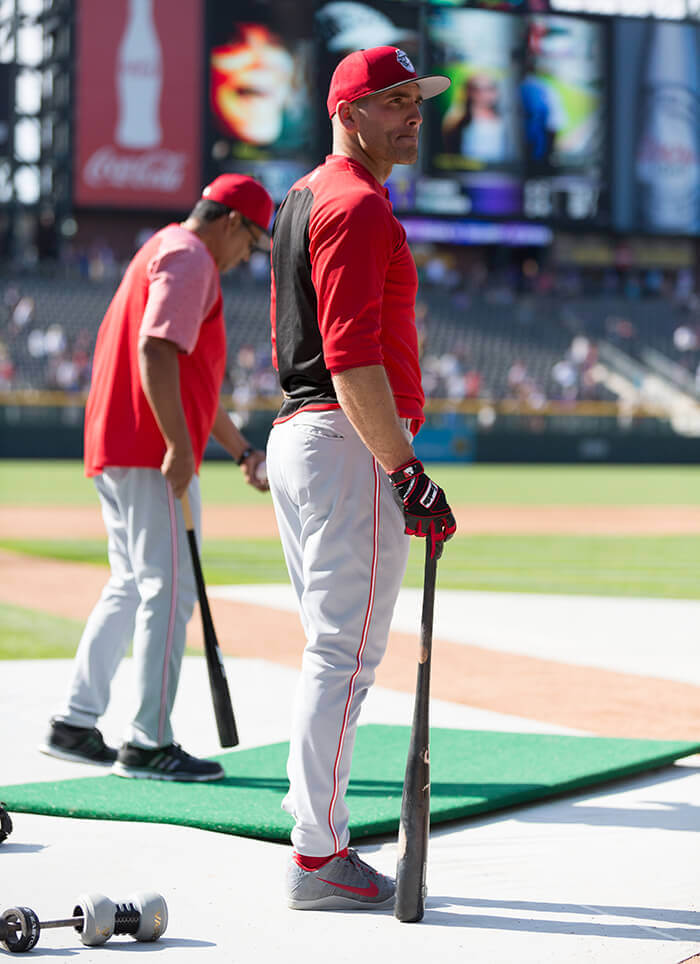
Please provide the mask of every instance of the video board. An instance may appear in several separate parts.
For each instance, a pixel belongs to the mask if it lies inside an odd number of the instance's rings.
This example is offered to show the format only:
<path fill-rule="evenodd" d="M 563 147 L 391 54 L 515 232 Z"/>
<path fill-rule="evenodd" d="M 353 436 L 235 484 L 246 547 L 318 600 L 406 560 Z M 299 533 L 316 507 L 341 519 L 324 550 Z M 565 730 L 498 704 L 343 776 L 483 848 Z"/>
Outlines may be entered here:
<path fill-rule="evenodd" d="M 422 65 L 421 42 L 422 10 L 417 4 L 390 2 L 378 2 L 366 3 L 353 0 L 320 0 L 314 14 L 314 30 L 317 46 L 317 86 L 320 104 L 318 109 L 320 136 L 321 156 L 325 156 L 331 149 L 331 130 L 326 105 L 326 98 L 332 73 L 340 60 L 353 51 L 376 46 L 393 45 L 401 48 L 420 73 Z"/>
<path fill-rule="evenodd" d="M 487 222 L 540 224 L 654 234 L 700 236 L 700 0 L 687 1 L 683 20 L 554 13 L 553 9 L 591 7 L 588 0 L 464 0 L 460 3 L 431 3 L 414 0 L 146 0 L 137 5 L 117 0 L 98 14 L 86 0 L 76 4 L 76 64 L 73 187 L 75 205 L 184 211 L 206 182 L 226 170 L 257 175 L 278 202 L 296 179 L 320 162 L 331 147 L 331 129 L 326 108 L 328 84 L 336 64 L 351 50 L 382 44 L 401 46 L 420 73 L 445 73 L 453 80 L 450 89 L 425 105 L 420 158 L 414 166 L 396 166 L 387 184 L 397 213 Z"/>
<path fill-rule="evenodd" d="M 292 182 L 317 161 L 317 98 L 314 75 L 313 3 L 302 0 L 278 0 L 274 4 L 261 0 L 237 0 L 236 4 L 207 2 L 206 31 L 206 76 L 207 102 L 205 171 L 209 179 L 224 171 L 239 171 L 258 177 L 276 200 L 280 200 Z"/>
<path fill-rule="evenodd" d="M 653 233 L 700 234 L 700 28 L 694 22 L 552 13 L 553 5 L 537 0 L 446 4 L 401 0 L 237 0 L 236 4 L 206 0 L 204 179 L 230 169 L 258 176 L 278 202 L 294 181 L 320 162 L 331 149 L 331 128 L 326 107 L 329 80 L 338 62 L 350 51 L 381 44 L 401 46 L 420 73 L 444 73 L 453 81 L 449 90 L 424 105 L 420 156 L 415 166 L 395 166 L 387 184 L 397 214 L 411 215 Z"/>
<path fill-rule="evenodd" d="M 446 207 L 449 193 L 458 213 L 474 216 L 515 217 L 604 225 L 608 222 L 606 170 L 607 146 L 607 28 L 601 22 L 589 19 L 535 14 L 522 15 L 438 7 L 427 12 L 428 70 L 451 77 L 451 88 L 438 98 L 430 116 L 428 173 L 439 181 L 437 193 Z"/>

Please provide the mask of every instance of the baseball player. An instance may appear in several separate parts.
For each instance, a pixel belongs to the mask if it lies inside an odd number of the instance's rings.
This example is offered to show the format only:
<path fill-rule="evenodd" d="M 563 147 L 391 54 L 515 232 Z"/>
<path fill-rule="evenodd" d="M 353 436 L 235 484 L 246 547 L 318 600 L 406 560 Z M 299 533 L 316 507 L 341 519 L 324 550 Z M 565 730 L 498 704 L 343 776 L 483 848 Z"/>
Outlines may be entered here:
<path fill-rule="evenodd" d="M 274 205 L 264 188 L 251 178 L 228 174 L 213 180 L 183 224 L 171 224 L 156 233 L 134 256 L 99 328 L 85 419 L 85 472 L 95 480 L 108 536 L 110 578 L 88 620 L 76 656 L 73 678 L 65 707 L 53 719 L 42 751 L 61 758 L 111 766 L 119 776 L 188 781 L 216 780 L 224 775 L 219 763 L 194 758 L 174 742 L 170 718 L 177 688 L 188 624 L 197 594 L 180 500 L 187 491 L 198 537 L 200 533 L 201 500 L 197 473 L 211 433 L 242 468 L 247 482 L 260 490 L 268 487 L 255 476 L 265 453 L 254 450 L 236 428 L 219 401 L 226 360 L 226 341 L 220 274 L 247 259 L 255 246 L 269 247 L 268 226 Z M 136 711 L 120 750 L 106 746 L 95 721 L 106 711 L 113 676 L 132 639 L 136 678 Z"/>
<path fill-rule="evenodd" d="M 384 46 L 349 54 L 338 65 L 329 84 L 328 109 L 333 131 L 333 154 L 292 187 L 281 207 L 273 227 L 271 312 L 273 357 L 285 398 L 268 439 L 267 468 L 281 538 L 307 641 L 294 711 L 288 765 L 290 788 L 283 805 L 296 819 L 291 837 L 294 849 L 287 876 L 288 905 L 294 909 L 369 908 L 385 906 L 394 899 L 394 881 L 378 873 L 350 849 L 346 792 L 359 712 L 386 647 L 391 618 L 407 562 L 409 534 L 427 537 L 433 546 L 455 533 L 455 522 L 443 490 L 425 474 L 411 443 L 424 418 L 414 311 L 418 277 L 403 229 L 395 217 L 384 185 L 395 163 L 410 164 L 417 158 L 422 102 L 448 88 L 447 77 L 419 77 L 404 51 Z"/>

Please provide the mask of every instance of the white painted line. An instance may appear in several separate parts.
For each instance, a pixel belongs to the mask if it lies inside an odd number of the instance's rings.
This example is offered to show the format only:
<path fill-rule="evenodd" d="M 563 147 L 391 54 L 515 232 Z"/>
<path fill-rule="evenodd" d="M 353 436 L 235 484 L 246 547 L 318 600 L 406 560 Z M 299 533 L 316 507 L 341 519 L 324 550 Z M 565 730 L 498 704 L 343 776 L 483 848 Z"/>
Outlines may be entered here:
<path fill-rule="evenodd" d="M 435 608 L 434 635 L 438 638 L 499 651 L 531 656 L 560 662 L 700 685 L 700 601 L 681 600 L 468 592 L 438 589 Z M 296 612 L 296 602 L 291 587 L 285 585 L 211 586 L 210 596 Z M 422 590 L 402 588 L 392 624 L 394 630 L 417 634 L 420 621 Z"/>

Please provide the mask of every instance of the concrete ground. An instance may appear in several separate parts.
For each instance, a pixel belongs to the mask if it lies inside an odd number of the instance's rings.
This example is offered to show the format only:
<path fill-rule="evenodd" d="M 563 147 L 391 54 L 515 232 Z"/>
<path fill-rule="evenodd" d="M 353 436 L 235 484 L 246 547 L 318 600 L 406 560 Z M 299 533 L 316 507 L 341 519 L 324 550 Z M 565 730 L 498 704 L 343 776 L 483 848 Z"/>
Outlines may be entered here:
<path fill-rule="evenodd" d="M 78 894 L 96 890 L 120 901 L 136 890 L 154 889 L 166 896 L 171 919 L 165 936 L 153 946 L 115 937 L 104 948 L 85 948 L 71 929 L 45 931 L 31 956 L 56 960 L 111 961 L 136 953 L 207 962 L 354 962 L 360 957 L 411 962 L 618 964 L 676 964 L 700 952 L 700 755 L 657 771 L 565 798 L 435 828 L 431 835 L 426 913 L 422 924 L 400 924 L 390 911 L 369 913 L 294 912 L 284 906 L 283 880 L 290 847 L 183 827 L 13 814 L 14 832 L 0 847 L 0 908 L 30 905 L 44 918 L 67 917 Z M 68 683 L 71 663 L 59 661 L 0 663 L 0 785 L 98 774 L 103 771 L 55 760 L 35 751 Z M 624 605 L 625 637 L 614 653 L 602 641 L 587 659 L 625 670 L 696 682 L 698 660 L 683 666 L 693 649 L 683 603 L 651 607 L 648 600 Z M 242 747 L 287 739 L 296 671 L 262 660 L 226 660 Z M 188 751 L 203 754 L 219 752 L 203 658 L 193 656 L 185 660 L 174 718 L 175 734 Z M 435 726 L 550 732 L 574 732 L 535 721 L 435 700 L 431 719 Z M 374 688 L 363 711 L 362 722 L 408 723 L 414 703 L 410 694 Z M 116 745 L 129 714 L 132 666 L 127 659 L 117 675 L 112 703 L 101 725 L 107 739 Z M 687 632 L 677 645 L 667 645 L 661 662 L 645 644 L 636 650 L 628 640 L 648 637 L 650 622 L 672 628 L 675 619 Z M 383 837 L 359 846 L 360 854 L 386 873 L 393 873 L 396 861 L 396 839 Z M 489 619 L 480 628 L 476 600 L 472 600 L 470 638 L 485 646 L 508 646 Z M 547 619 L 531 645 L 554 652 L 561 637 L 561 618 Z M 447 611 L 459 623 L 464 611 L 453 598 L 438 597 L 436 631 L 449 632 Z M 594 602 L 579 601 L 566 615 L 574 637 L 586 618 L 595 624 Z M 516 596 L 513 618 L 525 620 L 523 607 L 540 605 Z M 410 595 L 400 605 L 397 619 L 414 620 Z"/>

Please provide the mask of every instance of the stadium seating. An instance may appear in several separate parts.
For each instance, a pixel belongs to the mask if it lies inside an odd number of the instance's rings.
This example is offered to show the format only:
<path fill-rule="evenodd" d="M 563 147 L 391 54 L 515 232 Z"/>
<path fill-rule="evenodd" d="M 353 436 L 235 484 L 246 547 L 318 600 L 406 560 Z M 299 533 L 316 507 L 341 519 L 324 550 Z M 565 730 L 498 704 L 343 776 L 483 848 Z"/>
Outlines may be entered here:
<path fill-rule="evenodd" d="M 468 372 L 479 376 L 472 397 L 499 399 L 613 399 L 616 395 L 599 385 L 583 385 L 582 376 L 588 364 L 571 357 L 572 340 L 580 335 L 594 344 L 603 339 L 640 360 L 648 348 L 680 366 L 693 380 L 700 356 L 692 337 L 681 349 L 674 333 L 687 322 L 687 312 L 664 298 L 629 299 L 604 296 L 566 298 L 528 294 L 501 299 L 486 291 L 475 297 L 426 285 L 421 288 L 418 315 L 427 395 L 457 399 L 471 395 L 464 380 Z M 89 381 L 89 363 L 98 327 L 119 280 L 90 281 L 83 278 L 18 275 L 0 283 L 0 389 L 83 390 Z M 277 392 L 270 361 L 268 285 L 243 268 L 222 279 L 229 351 L 226 390 L 240 390 L 248 379 L 250 396 Z M 568 387 L 555 376 L 555 365 L 566 361 L 573 369 Z M 25 309 L 16 309 L 22 297 Z"/>

